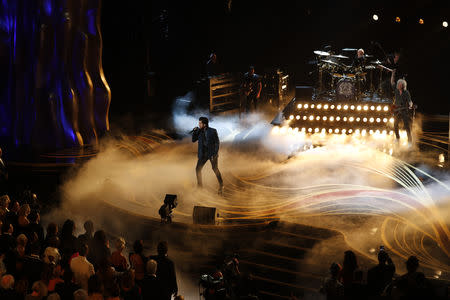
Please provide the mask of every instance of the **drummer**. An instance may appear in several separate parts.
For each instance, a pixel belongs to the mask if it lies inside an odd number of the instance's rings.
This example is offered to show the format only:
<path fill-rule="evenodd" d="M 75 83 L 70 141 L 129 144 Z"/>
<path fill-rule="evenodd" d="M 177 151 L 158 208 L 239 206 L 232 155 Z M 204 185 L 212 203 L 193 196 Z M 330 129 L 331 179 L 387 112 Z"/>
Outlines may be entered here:
<path fill-rule="evenodd" d="M 352 66 L 353 67 L 363 67 L 365 64 L 365 58 L 364 53 L 365 53 L 363 49 L 361 48 L 357 50 L 357 52 L 356 56 L 353 61 Z"/>

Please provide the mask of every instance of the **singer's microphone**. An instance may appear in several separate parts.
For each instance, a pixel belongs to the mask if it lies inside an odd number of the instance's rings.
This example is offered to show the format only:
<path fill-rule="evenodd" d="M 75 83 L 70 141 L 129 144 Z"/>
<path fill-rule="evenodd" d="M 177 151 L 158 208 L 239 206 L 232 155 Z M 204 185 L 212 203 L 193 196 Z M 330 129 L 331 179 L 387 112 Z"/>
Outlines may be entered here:
<path fill-rule="evenodd" d="M 198 130 L 200 128 L 196 127 L 192 129 L 189 133 L 191 134 Z"/>

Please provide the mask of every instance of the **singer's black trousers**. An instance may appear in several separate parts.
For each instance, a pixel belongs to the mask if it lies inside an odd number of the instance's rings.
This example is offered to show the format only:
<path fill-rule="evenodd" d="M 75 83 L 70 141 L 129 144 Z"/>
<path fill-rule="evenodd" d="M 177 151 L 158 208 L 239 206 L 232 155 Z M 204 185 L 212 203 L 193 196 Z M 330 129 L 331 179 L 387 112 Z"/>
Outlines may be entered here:
<path fill-rule="evenodd" d="M 210 158 L 199 158 L 196 166 L 196 170 L 197 182 L 199 187 L 202 187 L 202 175 L 201 173 L 202 169 L 208 160 L 210 160 L 212 168 L 215 174 L 220 185 L 221 186 L 223 186 L 223 182 L 221 174 L 218 168 L 218 155 L 216 155 Z"/>

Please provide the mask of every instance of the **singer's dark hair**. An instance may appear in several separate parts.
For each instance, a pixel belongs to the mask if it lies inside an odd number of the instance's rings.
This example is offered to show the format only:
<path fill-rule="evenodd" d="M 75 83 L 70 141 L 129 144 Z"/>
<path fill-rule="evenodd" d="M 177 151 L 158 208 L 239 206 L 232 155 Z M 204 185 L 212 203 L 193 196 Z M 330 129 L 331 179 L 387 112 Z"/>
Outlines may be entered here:
<path fill-rule="evenodd" d="M 209 121 L 208 118 L 204 117 L 200 117 L 199 120 L 200 121 L 205 125 L 208 126 L 209 125 Z"/>

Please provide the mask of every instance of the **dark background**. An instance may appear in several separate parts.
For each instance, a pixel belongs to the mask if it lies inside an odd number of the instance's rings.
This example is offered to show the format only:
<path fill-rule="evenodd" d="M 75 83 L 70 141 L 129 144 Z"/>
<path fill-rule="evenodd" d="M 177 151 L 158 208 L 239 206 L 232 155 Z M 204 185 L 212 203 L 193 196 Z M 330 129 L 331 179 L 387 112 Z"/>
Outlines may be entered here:
<path fill-rule="evenodd" d="M 148 104 L 152 112 L 168 112 L 175 97 L 184 94 L 193 88 L 193 84 L 201 75 L 204 63 L 212 50 L 216 52 L 223 71 L 245 71 L 250 64 L 255 65 L 258 74 L 279 67 L 291 74 L 296 84 L 311 84 L 312 78 L 307 74 L 313 67 L 307 64 L 313 57 L 313 51 L 329 44 L 336 50 L 347 47 L 354 48 L 364 48 L 368 54 L 375 54 L 369 42 L 378 41 L 388 54 L 402 47 L 408 75 L 408 87 L 421 112 L 448 114 L 450 107 L 448 87 L 449 79 L 450 28 L 442 28 L 442 20 L 450 22 L 449 1 L 271 1 L 231 0 L 231 10 L 227 9 L 229 1 L 218 0 L 202 1 L 178 1 L 154 0 L 149 1 L 104 1 L 102 10 L 103 56 L 105 75 L 111 87 L 112 99 L 111 111 L 113 116 L 143 108 L 141 104 Z M 152 98 L 147 95 L 146 82 L 149 77 L 155 93 Z M 379 16 L 378 23 L 372 20 L 373 13 Z M 421 26 L 418 21 L 421 16 L 425 23 Z M 395 22 L 396 15 L 402 19 L 400 23 Z"/>

